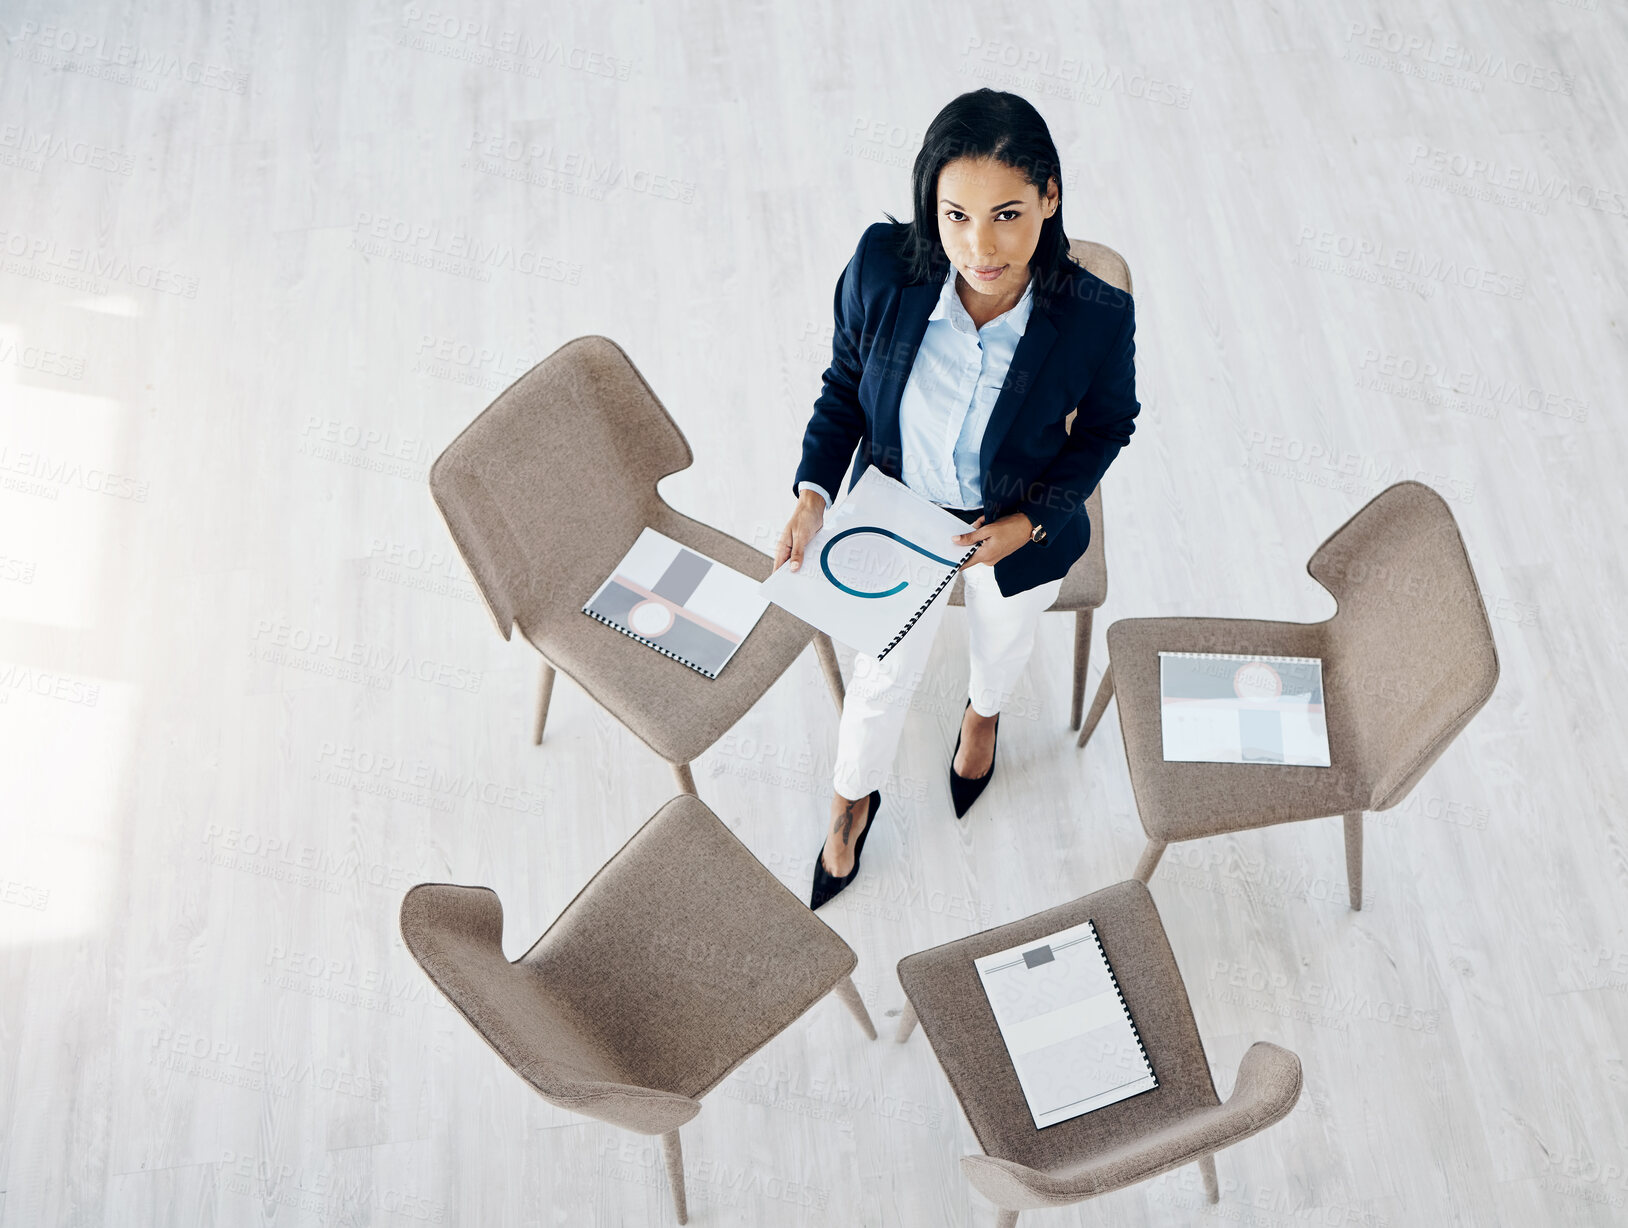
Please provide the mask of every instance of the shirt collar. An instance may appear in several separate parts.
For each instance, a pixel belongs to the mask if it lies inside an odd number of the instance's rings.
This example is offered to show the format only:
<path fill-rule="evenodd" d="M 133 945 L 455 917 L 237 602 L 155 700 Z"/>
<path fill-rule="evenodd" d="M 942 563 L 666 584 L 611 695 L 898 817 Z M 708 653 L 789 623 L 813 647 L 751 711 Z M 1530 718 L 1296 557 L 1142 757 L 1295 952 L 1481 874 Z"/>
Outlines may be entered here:
<path fill-rule="evenodd" d="M 929 322 L 947 318 L 958 331 L 975 336 L 978 331 L 955 290 L 957 270 L 952 262 L 948 269 L 938 300 L 928 318 Z M 1019 337 L 1023 336 L 1032 311 L 1034 277 L 1032 271 L 1028 283 L 1018 302 L 990 324 L 1006 324 Z"/>

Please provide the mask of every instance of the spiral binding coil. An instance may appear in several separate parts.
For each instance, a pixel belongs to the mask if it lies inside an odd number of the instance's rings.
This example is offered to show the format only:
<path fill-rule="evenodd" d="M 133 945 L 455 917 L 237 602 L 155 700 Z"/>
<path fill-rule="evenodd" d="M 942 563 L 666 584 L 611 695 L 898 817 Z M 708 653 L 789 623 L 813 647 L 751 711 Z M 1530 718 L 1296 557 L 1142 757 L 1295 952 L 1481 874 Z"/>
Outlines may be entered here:
<path fill-rule="evenodd" d="M 1217 659 L 1251 661 L 1279 661 L 1310 664 L 1321 664 L 1323 658 L 1270 655 L 1264 654 L 1252 655 L 1246 654 L 1188 652 L 1160 650 L 1158 656 L 1163 657 L 1203 659 Z"/>
<path fill-rule="evenodd" d="M 975 545 L 968 550 L 906 623 L 899 633 L 877 655 L 876 659 L 879 660 L 895 647 L 913 627 L 944 588 L 951 583 L 963 564 L 976 552 L 979 546 Z"/>
<path fill-rule="evenodd" d="M 672 659 L 688 666 L 709 679 L 717 679 L 717 674 L 708 670 L 652 641 L 588 608 L 584 607 L 582 612 L 612 628 Z"/>
<path fill-rule="evenodd" d="M 1158 1077 L 1154 1069 L 1134 1019 L 1125 1000 L 1115 972 L 1102 946 L 1094 920 L 1088 920 L 1089 931 L 1105 967 L 1108 971 L 1114 991 L 1126 1019 L 1129 1024 L 1149 1077 L 1153 1079 L 1155 1089 L 1159 1086 Z"/>

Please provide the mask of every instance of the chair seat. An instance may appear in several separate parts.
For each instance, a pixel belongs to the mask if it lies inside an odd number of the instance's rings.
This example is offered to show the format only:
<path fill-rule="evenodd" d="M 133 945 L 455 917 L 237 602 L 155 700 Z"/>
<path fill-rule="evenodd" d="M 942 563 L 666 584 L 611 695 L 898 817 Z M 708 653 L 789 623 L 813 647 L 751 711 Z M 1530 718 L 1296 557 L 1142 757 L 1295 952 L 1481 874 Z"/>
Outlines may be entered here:
<path fill-rule="evenodd" d="M 1131 779 L 1142 824 L 1150 839 L 1171 842 L 1296 820 L 1343 814 L 1368 808 L 1373 789 L 1360 765 L 1341 758 L 1341 749 L 1356 744 L 1346 725 L 1348 708 L 1331 697 L 1325 706 L 1331 752 L 1330 767 L 1184 762 L 1166 762 L 1163 755 L 1159 651 L 1324 657 L 1325 689 L 1330 671 L 1324 624 L 1200 618 L 1157 618 L 1118 620 L 1107 631 L 1110 666 Z"/>
<path fill-rule="evenodd" d="M 694 761 L 728 731 L 789 668 L 811 641 L 816 629 L 773 603 L 714 680 L 580 612 L 620 557 L 620 552 L 601 568 L 576 580 L 574 588 L 551 597 L 552 614 L 542 623 L 522 619 L 521 632 L 555 668 L 568 676 L 665 760 L 678 765 Z M 756 580 L 765 580 L 772 570 L 771 557 L 723 532 L 660 504 L 651 528 Z"/>
<path fill-rule="evenodd" d="M 899 980 L 985 1154 L 1049 1173 L 1064 1174 L 1090 1158 L 1106 1154 L 1219 1103 L 1182 979 L 1150 893 L 1141 882 L 1127 881 L 1015 922 L 905 957 L 898 965 Z M 1034 940 L 1092 919 L 1160 1083 L 1157 1088 L 1072 1119 L 1037 1130 L 972 960 Z"/>
<path fill-rule="evenodd" d="M 585 886 L 528 952 L 511 964 L 501 953 L 501 909 L 497 926 L 473 938 L 458 934 L 449 924 L 455 911 L 470 909 L 467 892 L 491 897 L 487 890 L 438 884 L 414 888 L 410 946 L 437 984 L 508 1062 L 522 1073 L 542 1062 L 565 1063 L 575 1074 L 698 1098 L 827 994 L 856 965 L 853 950 L 799 900 L 693 795 L 679 795 L 663 806 Z"/>

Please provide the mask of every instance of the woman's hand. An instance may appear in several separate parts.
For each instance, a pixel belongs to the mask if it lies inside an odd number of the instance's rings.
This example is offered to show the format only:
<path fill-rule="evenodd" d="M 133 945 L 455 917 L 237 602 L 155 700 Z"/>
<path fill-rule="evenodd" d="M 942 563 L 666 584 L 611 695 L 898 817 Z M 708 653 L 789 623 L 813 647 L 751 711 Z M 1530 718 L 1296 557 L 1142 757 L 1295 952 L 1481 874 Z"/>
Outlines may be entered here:
<path fill-rule="evenodd" d="M 979 564 L 994 564 L 1029 542 L 1034 523 L 1023 512 L 1013 512 L 985 526 L 982 515 L 978 518 L 967 532 L 951 538 L 955 544 L 963 546 L 978 543 L 978 550 L 962 565 L 962 569 Z"/>
<path fill-rule="evenodd" d="M 805 546 L 822 529 L 825 502 L 820 493 L 806 489 L 800 496 L 795 511 L 783 530 L 778 543 L 774 560 L 774 569 L 778 569 L 789 557 L 791 571 L 799 570 Z"/>

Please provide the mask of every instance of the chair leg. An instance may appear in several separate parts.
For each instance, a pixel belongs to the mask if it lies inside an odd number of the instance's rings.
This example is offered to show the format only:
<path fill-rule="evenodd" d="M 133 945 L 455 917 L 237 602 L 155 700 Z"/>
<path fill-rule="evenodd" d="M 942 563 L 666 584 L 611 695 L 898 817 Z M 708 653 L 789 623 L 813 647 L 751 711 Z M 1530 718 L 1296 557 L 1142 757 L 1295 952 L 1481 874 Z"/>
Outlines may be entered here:
<path fill-rule="evenodd" d="M 1344 815 L 1344 830 L 1350 907 L 1354 910 L 1360 910 L 1362 905 L 1363 853 L 1362 841 L 1363 835 L 1363 812 L 1359 811 Z"/>
<path fill-rule="evenodd" d="M 666 1170 L 671 1190 L 678 1222 L 682 1225 L 687 1223 L 687 1206 L 680 1137 L 679 1130 L 675 1129 L 661 1135 Z"/>
<path fill-rule="evenodd" d="M 824 631 L 815 633 L 813 638 L 817 656 L 838 709 L 842 709 L 845 698 L 845 688 L 837 655 L 830 637 Z"/>
<path fill-rule="evenodd" d="M 873 1022 L 854 983 L 850 976 L 845 976 L 834 986 L 834 991 L 847 1007 L 866 1034 L 869 1039 L 873 1040 L 877 1039 L 877 1033 Z"/>
<path fill-rule="evenodd" d="M 912 1004 L 907 1000 L 900 1016 L 896 1038 L 896 1043 L 905 1043 L 916 1028 L 918 1021 L 918 1016 Z"/>
<path fill-rule="evenodd" d="M 1080 727 L 1083 704 L 1083 696 L 1090 656 L 1094 612 L 1090 609 L 1076 610 L 1073 677 L 1070 722 L 1069 728 L 1074 731 Z"/>
<path fill-rule="evenodd" d="M 680 791 L 698 797 L 698 794 L 691 769 L 688 763 L 674 764 L 672 766 Z"/>
<path fill-rule="evenodd" d="M 1219 1202 L 1219 1188 L 1214 1155 L 1210 1154 L 1200 1158 L 1198 1163 L 1203 1181 L 1207 1201 L 1213 1204 Z"/>
<path fill-rule="evenodd" d="M 1114 693 L 1111 662 L 1105 671 L 1090 711 L 1077 739 L 1077 747 L 1083 747 L 1094 731 Z"/>
<path fill-rule="evenodd" d="M 996 1228 L 1015 1228 L 1018 1217 L 1018 1211 L 1000 1208 L 997 1215 Z"/>
<path fill-rule="evenodd" d="M 1166 842 L 1150 839 L 1149 838 L 1132 877 L 1146 885 L 1150 879 L 1166 847 Z"/>
<path fill-rule="evenodd" d="M 540 745 L 543 738 L 547 718 L 556 674 L 555 668 L 546 660 L 543 660 L 534 729 L 533 744 Z"/>

